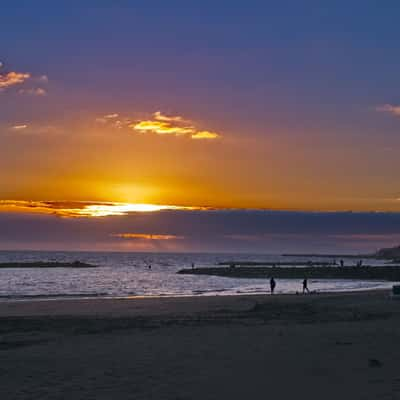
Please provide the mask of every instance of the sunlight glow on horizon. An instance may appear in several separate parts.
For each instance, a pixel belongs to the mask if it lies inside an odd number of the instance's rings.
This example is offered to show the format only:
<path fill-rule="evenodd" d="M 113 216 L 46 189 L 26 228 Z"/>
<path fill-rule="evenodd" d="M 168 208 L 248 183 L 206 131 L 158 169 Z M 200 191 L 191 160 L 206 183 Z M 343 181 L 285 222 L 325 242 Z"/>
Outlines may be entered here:
<path fill-rule="evenodd" d="M 116 216 L 125 215 L 132 212 L 153 212 L 165 210 L 170 210 L 187 209 L 186 207 L 172 206 L 165 205 L 145 204 L 133 204 L 115 203 L 113 204 L 87 205 L 82 209 L 77 211 L 77 214 L 84 216 L 95 217 L 112 216 L 112 215 Z"/>
<path fill-rule="evenodd" d="M 184 239 L 184 236 L 179 235 L 165 234 L 154 234 L 134 233 L 118 233 L 114 234 L 110 234 L 111 237 L 114 237 L 126 239 L 133 239 L 152 240 L 180 240 Z"/>
<path fill-rule="evenodd" d="M 207 208 L 203 207 L 180 206 L 174 205 L 165 205 L 138 203 L 97 202 L 40 201 L 0 200 L 0 211 L 17 212 L 26 212 L 44 214 L 51 214 L 63 217 L 91 217 L 121 216 L 133 213 L 147 213 L 168 210 L 203 210 Z"/>

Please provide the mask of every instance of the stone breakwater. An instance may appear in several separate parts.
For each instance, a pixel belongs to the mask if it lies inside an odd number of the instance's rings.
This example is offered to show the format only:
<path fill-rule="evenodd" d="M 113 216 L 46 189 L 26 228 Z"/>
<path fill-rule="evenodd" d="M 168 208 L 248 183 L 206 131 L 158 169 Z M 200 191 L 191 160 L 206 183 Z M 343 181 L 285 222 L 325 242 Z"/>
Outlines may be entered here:
<path fill-rule="evenodd" d="M 73 262 L 12 262 L 0 263 L 0 268 L 95 268 L 98 266 L 78 261 Z"/>
<path fill-rule="evenodd" d="M 239 267 L 235 266 L 227 267 L 212 267 L 185 269 L 178 271 L 179 274 L 207 275 L 238 278 L 269 278 L 271 277 L 283 279 L 334 279 L 371 280 L 400 281 L 400 265 L 380 266 L 370 266 L 366 265 L 361 267 L 352 266 L 344 267 L 318 266 L 296 267 L 268 267 L 264 266 L 252 267 Z"/>

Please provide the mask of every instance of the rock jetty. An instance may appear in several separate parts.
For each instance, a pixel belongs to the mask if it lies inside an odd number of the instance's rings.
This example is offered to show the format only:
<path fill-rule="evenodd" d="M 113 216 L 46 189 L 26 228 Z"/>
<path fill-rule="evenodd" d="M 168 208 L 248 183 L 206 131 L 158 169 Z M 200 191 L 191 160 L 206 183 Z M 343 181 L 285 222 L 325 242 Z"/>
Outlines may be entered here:
<path fill-rule="evenodd" d="M 321 266 L 293 267 L 274 267 L 256 266 L 238 267 L 233 265 L 229 267 L 210 267 L 187 269 L 183 269 L 177 272 L 180 274 L 209 275 L 236 278 L 267 278 L 271 277 L 283 279 L 339 279 L 393 281 L 400 281 L 400 265 L 370 266 L 351 266 L 343 267 Z"/>
<path fill-rule="evenodd" d="M 45 262 L 10 262 L 0 263 L 0 268 L 95 268 L 98 266 L 79 261 L 69 262 L 51 262 L 47 261 Z"/>

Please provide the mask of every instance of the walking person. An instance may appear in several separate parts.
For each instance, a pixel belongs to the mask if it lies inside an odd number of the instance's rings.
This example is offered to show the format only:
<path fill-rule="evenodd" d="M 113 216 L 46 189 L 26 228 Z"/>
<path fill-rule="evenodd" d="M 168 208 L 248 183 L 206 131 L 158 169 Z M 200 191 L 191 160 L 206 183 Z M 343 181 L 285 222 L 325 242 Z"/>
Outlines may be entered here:
<path fill-rule="evenodd" d="M 308 293 L 310 292 L 308 288 L 308 283 L 306 277 L 303 281 L 303 293 L 304 295 L 306 291 Z"/>
<path fill-rule="evenodd" d="M 275 290 L 276 283 L 273 277 L 271 277 L 270 282 L 270 290 L 271 294 L 274 294 L 274 290 Z"/>

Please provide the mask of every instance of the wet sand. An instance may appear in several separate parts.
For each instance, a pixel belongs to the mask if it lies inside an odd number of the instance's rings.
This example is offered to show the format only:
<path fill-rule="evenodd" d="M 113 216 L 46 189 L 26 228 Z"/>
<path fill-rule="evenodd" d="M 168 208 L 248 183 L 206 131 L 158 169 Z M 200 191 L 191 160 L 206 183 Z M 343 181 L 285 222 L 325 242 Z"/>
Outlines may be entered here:
<path fill-rule="evenodd" d="M 0 302 L 0 399 L 6 399 L 196 399 L 263 399 L 271 397 L 278 399 L 306 398 L 311 399 L 400 399 L 400 300 L 390 300 L 387 290 L 370 292 L 300 296 L 290 295 L 268 296 L 231 296 L 174 298 L 62 300 L 26 302 Z"/>

